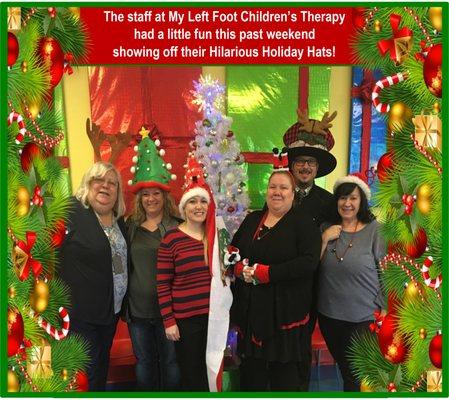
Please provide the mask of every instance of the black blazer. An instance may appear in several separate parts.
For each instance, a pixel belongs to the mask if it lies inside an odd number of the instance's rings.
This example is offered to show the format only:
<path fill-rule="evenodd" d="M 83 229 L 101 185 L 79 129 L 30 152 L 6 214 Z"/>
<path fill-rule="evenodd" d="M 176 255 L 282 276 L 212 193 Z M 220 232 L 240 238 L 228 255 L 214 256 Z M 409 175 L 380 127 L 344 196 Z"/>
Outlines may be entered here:
<path fill-rule="evenodd" d="M 60 266 L 59 275 L 70 288 L 71 296 L 71 305 L 69 309 L 69 314 L 71 318 L 95 324 L 104 325 L 112 323 L 114 316 L 112 257 L 110 244 L 92 208 L 86 209 L 76 198 L 72 198 L 67 225 L 68 232 L 59 252 L 59 260 Z M 117 221 L 125 240 L 127 237 L 123 217 Z"/>
<path fill-rule="evenodd" d="M 313 219 L 318 227 L 324 222 L 330 221 L 334 219 L 335 210 L 334 201 L 334 195 L 322 188 L 314 184 L 309 193 L 302 201 L 300 204 L 297 204 L 297 196 L 295 196 L 295 207 L 300 210 Z"/>
<path fill-rule="evenodd" d="M 231 243 L 239 249 L 242 258 L 248 258 L 250 265 L 257 263 L 269 265 L 269 284 L 250 285 L 237 277 L 233 286 L 234 300 L 231 309 L 231 321 L 238 326 L 244 333 L 249 323 L 257 339 L 269 338 L 284 325 L 288 325 L 303 320 L 310 311 L 314 273 L 318 266 L 321 247 L 321 236 L 318 228 L 310 218 L 297 210 L 292 208 L 261 240 L 253 240 L 253 236 L 263 216 L 264 211 L 256 211 L 248 215 L 240 226 Z"/>

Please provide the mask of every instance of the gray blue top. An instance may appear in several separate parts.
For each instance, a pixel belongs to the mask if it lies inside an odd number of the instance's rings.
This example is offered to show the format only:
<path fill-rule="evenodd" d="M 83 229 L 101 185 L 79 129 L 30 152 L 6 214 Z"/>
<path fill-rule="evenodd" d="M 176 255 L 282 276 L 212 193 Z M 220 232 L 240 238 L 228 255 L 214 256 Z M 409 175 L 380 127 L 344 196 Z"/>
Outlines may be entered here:
<path fill-rule="evenodd" d="M 385 254 L 385 243 L 379 233 L 379 223 L 374 220 L 356 233 L 342 231 L 339 240 L 329 241 L 321 262 L 319 277 L 318 311 L 328 317 L 335 319 L 352 322 L 361 322 L 373 319 L 373 312 L 380 308 L 385 308 L 385 300 L 380 286 L 378 265 L 379 261 Z M 337 255 L 343 257 L 343 261 L 338 261 L 334 250 L 337 244 Z M 343 254 L 352 239 L 352 246 Z M 323 230 L 330 226 L 327 223 Z"/>

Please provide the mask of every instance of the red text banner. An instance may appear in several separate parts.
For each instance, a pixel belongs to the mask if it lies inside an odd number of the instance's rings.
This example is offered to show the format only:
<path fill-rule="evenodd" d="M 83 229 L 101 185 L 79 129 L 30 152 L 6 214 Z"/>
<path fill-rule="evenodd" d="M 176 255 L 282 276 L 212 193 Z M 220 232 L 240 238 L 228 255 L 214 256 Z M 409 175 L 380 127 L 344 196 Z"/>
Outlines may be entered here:
<path fill-rule="evenodd" d="M 196 7 L 174 7 L 116 8 L 81 8 L 81 17 L 87 28 L 92 45 L 87 64 L 348 64 L 351 52 L 350 40 L 355 28 L 352 21 L 353 8 L 277 7 Z"/>

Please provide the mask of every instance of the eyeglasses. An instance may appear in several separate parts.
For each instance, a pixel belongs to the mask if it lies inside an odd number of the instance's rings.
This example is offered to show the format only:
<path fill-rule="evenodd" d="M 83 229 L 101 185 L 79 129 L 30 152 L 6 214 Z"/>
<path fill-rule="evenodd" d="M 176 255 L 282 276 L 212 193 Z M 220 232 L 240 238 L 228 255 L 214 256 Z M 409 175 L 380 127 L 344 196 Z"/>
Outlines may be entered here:
<path fill-rule="evenodd" d="M 106 184 L 111 186 L 116 187 L 118 186 L 118 182 L 116 181 L 108 180 L 104 178 L 94 178 L 90 181 L 93 182 L 93 183 L 98 185 L 102 185 Z"/>
<path fill-rule="evenodd" d="M 310 167 L 316 167 L 318 164 L 317 160 L 313 159 L 305 159 L 299 158 L 301 159 L 297 159 L 293 162 L 296 164 L 300 164 L 298 165 L 303 166 L 307 163 Z"/>

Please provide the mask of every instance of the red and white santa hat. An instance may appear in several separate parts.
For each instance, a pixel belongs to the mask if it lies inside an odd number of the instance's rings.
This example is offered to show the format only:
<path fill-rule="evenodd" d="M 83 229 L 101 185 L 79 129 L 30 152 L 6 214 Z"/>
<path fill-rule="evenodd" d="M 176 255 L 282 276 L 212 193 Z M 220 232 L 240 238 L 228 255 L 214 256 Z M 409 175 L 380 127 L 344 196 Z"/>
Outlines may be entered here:
<path fill-rule="evenodd" d="M 352 183 L 357 185 L 364 193 L 368 201 L 371 199 L 371 192 L 370 188 L 366 182 L 366 177 L 362 174 L 357 172 L 340 178 L 334 183 L 333 189 L 334 195 L 336 191 L 336 190 L 341 184 L 346 183 Z"/>
<path fill-rule="evenodd" d="M 204 174 L 204 170 L 203 166 L 199 163 L 191 152 L 190 152 L 188 156 L 186 164 L 183 166 L 187 169 L 184 178 L 185 178 L 184 191 L 179 203 L 179 210 L 182 217 L 185 217 L 184 208 L 187 201 L 196 196 L 200 196 L 206 199 L 209 205 L 211 201 L 211 196 L 210 189 L 208 185 L 205 180 Z"/>

